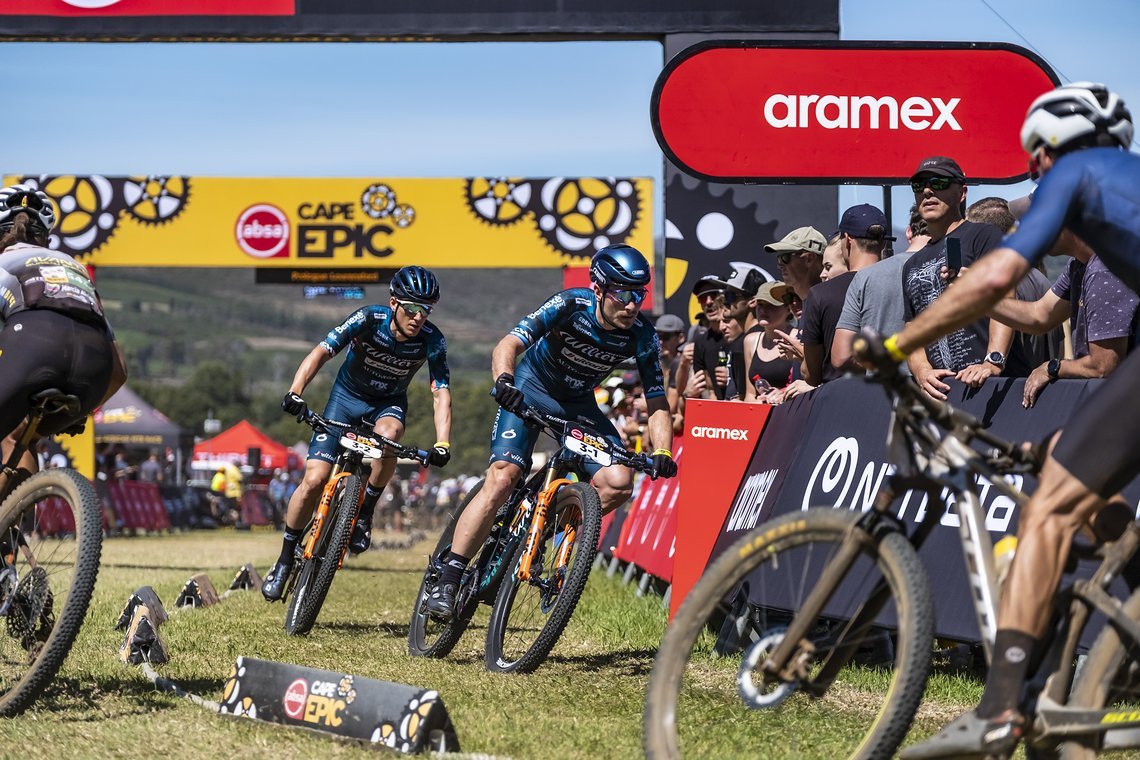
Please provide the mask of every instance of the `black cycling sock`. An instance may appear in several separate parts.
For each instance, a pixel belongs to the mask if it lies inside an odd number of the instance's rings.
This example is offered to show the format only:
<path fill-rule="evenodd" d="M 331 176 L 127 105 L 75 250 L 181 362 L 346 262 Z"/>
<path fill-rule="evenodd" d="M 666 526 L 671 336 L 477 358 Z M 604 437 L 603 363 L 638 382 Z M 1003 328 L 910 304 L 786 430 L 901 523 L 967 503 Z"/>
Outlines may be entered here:
<path fill-rule="evenodd" d="M 371 525 L 374 512 L 377 502 L 384 489 L 383 487 L 377 488 L 370 483 L 367 484 L 364 496 L 359 513 L 358 520 Z"/>
<path fill-rule="evenodd" d="M 283 564 L 292 565 L 296 548 L 298 544 L 303 531 L 301 530 L 296 530 L 286 527 L 284 531 L 284 535 L 281 552 L 278 559 L 278 563 Z"/>
<path fill-rule="evenodd" d="M 996 633 L 992 663 L 988 674 L 984 692 L 976 711 L 979 718 L 992 718 L 1007 710 L 1017 710 L 1026 674 L 1034 649 L 1038 642 L 1037 638 L 1023 632 L 1011 629 L 999 629 Z"/>
<path fill-rule="evenodd" d="M 444 561 L 444 567 L 439 580 L 440 585 L 450 583 L 458 586 L 463 573 L 470 559 L 459 555 L 450 550 Z"/>

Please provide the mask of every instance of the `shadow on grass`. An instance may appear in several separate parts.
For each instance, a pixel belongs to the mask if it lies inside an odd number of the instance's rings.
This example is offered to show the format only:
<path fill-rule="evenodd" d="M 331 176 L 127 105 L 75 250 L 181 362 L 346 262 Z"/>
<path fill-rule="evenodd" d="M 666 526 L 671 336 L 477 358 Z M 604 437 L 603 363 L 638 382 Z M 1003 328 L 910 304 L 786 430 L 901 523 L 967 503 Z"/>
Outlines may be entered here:
<path fill-rule="evenodd" d="M 392 568 L 370 567 L 362 567 L 346 564 L 341 568 L 339 572 L 357 573 L 390 574 L 423 575 L 424 571 L 422 568 Z"/>
<path fill-rule="evenodd" d="M 601 669 L 611 669 L 619 675 L 634 676 L 647 676 L 652 669 L 654 659 L 657 653 L 656 649 L 643 648 L 643 649 L 620 650 L 604 653 L 572 655 L 560 655 L 556 651 L 547 657 L 548 662 L 572 666 L 581 670 L 594 671 Z"/>
<path fill-rule="evenodd" d="M 408 631 L 407 623 L 388 622 L 372 623 L 341 621 L 334 621 L 326 624 L 318 623 L 319 627 L 326 630 L 361 635 L 379 634 L 400 639 L 406 638 Z"/>
<path fill-rule="evenodd" d="M 195 573 L 204 572 L 214 570 L 228 570 L 232 571 L 236 569 L 233 565 L 206 565 L 194 567 L 184 566 L 170 566 L 155 564 L 141 565 L 143 564 L 115 563 L 104 561 L 100 563 L 100 568 L 128 569 L 155 571 L 181 571 Z"/>
<path fill-rule="evenodd" d="M 160 692 L 140 672 L 128 672 L 121 676 L 107 676 L 79 679 L 67 677 L 56 677 L 33 704 L 33 709 L 59 714 L 64 713 L 63 720 L 67 722 L 97 722 L 113 717 L 171 709 L 178 703 L 178 698 L 167 692 Z M 222 691 L 224 679 L 190 679 L 176 682 L 184 690 L 208 699 L 217 699 Z M 125 701 L 108 710 L 111 696 Z M 166 694 L 171 699 L 155 699 L 158 693 Z"/>

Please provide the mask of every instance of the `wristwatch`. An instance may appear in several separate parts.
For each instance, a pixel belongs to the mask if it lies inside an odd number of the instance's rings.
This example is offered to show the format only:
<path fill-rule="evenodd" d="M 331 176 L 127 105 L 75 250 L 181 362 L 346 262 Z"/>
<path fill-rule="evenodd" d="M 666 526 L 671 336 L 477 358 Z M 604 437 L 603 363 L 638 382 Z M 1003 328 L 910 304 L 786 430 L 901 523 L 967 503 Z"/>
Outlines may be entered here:
<path fill-rule="evenodd" d="M 1061 358 L 1051 358 L 1047 365 L 1047 375 L 1051 380 L 1055 380 L 1059 379 L 1059 376 L 1061 364 Z"/>
<path fill-rule="evenodd" d="M 1000 369 L 1004 370 L 1006 359 L 1005 355 L 998 351 L 994 351 L 987 354 L 985 361 L 995 365 Z"/>

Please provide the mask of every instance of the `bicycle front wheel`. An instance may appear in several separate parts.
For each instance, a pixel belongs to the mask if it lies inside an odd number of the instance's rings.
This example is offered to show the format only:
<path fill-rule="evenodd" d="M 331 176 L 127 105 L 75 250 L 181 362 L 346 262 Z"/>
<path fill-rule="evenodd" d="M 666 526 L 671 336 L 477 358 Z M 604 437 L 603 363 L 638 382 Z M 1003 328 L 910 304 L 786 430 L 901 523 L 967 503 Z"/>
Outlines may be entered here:
<path fill-rule="evenodd" d="M 488 670 L 500 672 L 531 672 L 543 662 L 566 627 L 586 584 L 597 549 L 601 522 L 599 497 L 593 487 L 581 482 L 565 486 L 558 491 L 547 515 L 544 533 L 530 567 L 530 580 L 519 580 L 516 571 L 527 549 L 525 541 L 521 542 L 510 564 L 495 601 L 488 629 L 485 650 L 485 662 Z"/>
<path fill-rule="evenodd" d="M 73 469 L 54 469 L 35 474 L 15 489 L 0 507 L 0 618 L 4 629 L 0 630 L 0 716 L 13 716 L 25 711 L 59 670 L 72 645 L 86 615 L 99 567 L 102 542 L 101 503 L 90 481 Z"/>
<path fill-rule="evenodd" d="M 875 538 L 855 527 L 860 514 L 821 508 L 782 516 L 755 529 L 723 553 L 690 592 L 664 635 L 649 681 L 644 718 L 644 747 L 649 758 L 765 756 L 795 758 L 803 755 L 888 759 L 905 737 L 921 699 L 930 670 L 933 622 L 931 595 L 921 561 L 904 535 L 892 531 Z M 847 539 L 857 541 L 858 554 L 818 619 L 809 621 L 808 635 L 796 645 L 785 672 L 769 677 L 760 669 L 815 586 L 821 570 Z M 867 606 L 872 597 L 880 604 Z"/>
<path fill-rule="evenodd" d="M 316 620 L 347 547 L 360 500 L 362 481 L 355 475 L 349 475 L 339 482 L 330 508 L 331 518 L 325 525 L 312 557 L 308 560 L 302 560 L 287 610 L 284 629 L 295 636 L 309 633 Z"/>

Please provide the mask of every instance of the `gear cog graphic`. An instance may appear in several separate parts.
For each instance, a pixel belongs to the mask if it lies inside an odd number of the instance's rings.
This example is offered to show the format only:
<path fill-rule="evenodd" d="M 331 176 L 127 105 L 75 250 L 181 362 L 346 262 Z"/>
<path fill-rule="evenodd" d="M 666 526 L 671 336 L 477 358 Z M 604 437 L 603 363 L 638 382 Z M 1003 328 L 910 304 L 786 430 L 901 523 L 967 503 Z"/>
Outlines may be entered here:
<path fill-rule="evenodd" d="M 409 227 L 415 220 L 416 213 L 414 208 L 407 204 L 398 204 L 392 213 L 392 217 L 397 227 L 402 228 Z"/>
<path fill-rule="evenodd" d="M 543 183 L 539 196 L 540 208 L 535 210 L 540 233 L 549 245 L 559 252 L 574 257 L 591 256 L 595 251 L 612 243 L 625 241 L 636 225 L 641 212 L 640 201 L 633 181 L 626 179 L 604 178 L 553 178 Z"/>
<path fill-rule="evenodd" d="M 124 180 L 122 186 L 122 195 L 128 214 L 136 220 L 146 225 L 160 225 L 168 223 L 178 216 L 186 206 L 190 193 L 190 182 L 188 177 L 180 176 L 152 176 L 143 177 L 129 177 Z"/>
<path fill-rule="evenodd" d="M 55 203 L 60 212 L 60 220 L 49 239 L 49 247 L 66 253 L 78 259 L 96 250 L 110 238 L 117 226 L 119 214 L 124 208 L 115 180 L 98 175 L 80 176 L 41 175 L 23 177 L 20 181 L 43 190 Z"/>
<path fill-rule="evenodd" d="M 380 182 L 369 186 L 362 195 L 361 200 L 362 209 L 366 214 L 374 219 L 383 219 L 394 213 L 397 208 L 396 192 L 387 185 Z"/>
<path fill-rule="evenodd" d="M 466 198 L 469 207 L 481 221 L 494 226 L 509 226 L 519 221 L 527 213 L 534 193 L 530 182 L 515 178 L 496 177 L 469 179 L 466 184 Z"/>

